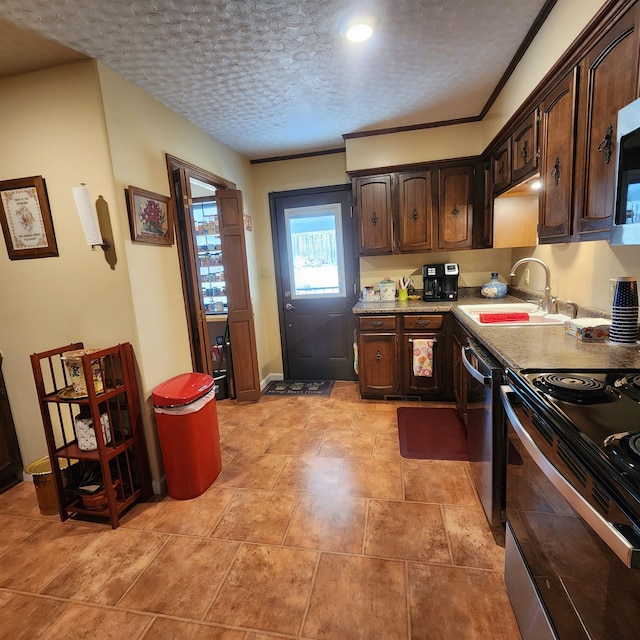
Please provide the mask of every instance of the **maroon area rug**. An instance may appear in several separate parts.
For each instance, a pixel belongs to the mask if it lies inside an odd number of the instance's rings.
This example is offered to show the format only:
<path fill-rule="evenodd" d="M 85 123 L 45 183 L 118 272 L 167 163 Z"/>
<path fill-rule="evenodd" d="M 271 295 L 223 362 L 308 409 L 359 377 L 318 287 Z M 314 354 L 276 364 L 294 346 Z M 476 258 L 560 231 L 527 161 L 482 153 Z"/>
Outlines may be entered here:
<path fill-rule="evenodd" d="M 457 410 L 453 408 L 402 407 L 397 409 L 398 421 L 398 431 L 401 455 L 405 458 L 412 459 L 426 459 L 464 461 L 468 460 L 467 443 L 465 431 Z"/>

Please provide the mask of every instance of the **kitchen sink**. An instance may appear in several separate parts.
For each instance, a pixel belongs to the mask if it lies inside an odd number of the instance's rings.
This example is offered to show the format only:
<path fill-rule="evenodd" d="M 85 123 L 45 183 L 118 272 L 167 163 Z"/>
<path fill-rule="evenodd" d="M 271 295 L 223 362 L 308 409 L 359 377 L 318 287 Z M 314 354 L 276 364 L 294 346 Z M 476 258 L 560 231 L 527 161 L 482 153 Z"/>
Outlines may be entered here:
<path fill-rule="evenodd" d="M 477 324 L 489 327 L 494 326 L 498 327 L 509 326 L 532 326 L 563 325 L 569 317 L 562 314 L 550 314 L 545 312 L 534 303 L 521 303 L 472 304 L 468 305 L 459 305 L 457 308 Z M 499 321 L 489 322 L 483 322 L 481 318 L 481 314 L 506 314 L 505 318 Z M 524 319 L 507 318 L 514 314 L 528 314 L 528 319 Z"/>

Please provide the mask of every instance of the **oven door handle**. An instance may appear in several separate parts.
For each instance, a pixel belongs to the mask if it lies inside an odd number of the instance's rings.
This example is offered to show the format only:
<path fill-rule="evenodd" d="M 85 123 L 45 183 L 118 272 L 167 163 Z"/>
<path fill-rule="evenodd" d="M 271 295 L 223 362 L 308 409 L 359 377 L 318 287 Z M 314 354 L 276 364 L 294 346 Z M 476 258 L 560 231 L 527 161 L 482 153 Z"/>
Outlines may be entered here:
<path fill-rule="evenodd" d="M 469 360 L 467 356 L 468 352 L 474 352 L 476 358 L 480 359 L 478 355 L 471 347 L 467 346 L 463 346 L 461 349 L 461 357 L 463 365 L 470 375 L 480 383 L 484 385 L 489 385 L 493 379 L 489 376 L 485 376 L 474 367 Z"/>
<path fill-rule="evenodd" d="M 508 418 L 526 451 L 548 479 L 567 501 L 570 505 L 585 521 L 627 567 L 632 568 L 640 566 L 640 549 L 636 548 L 627 538 L 589 504 L 551 463 L 536 445 L 517 416 L 510 399 L 517 395 L 509 385 L 503 385 L 499 388 L 503 404 Z"/>

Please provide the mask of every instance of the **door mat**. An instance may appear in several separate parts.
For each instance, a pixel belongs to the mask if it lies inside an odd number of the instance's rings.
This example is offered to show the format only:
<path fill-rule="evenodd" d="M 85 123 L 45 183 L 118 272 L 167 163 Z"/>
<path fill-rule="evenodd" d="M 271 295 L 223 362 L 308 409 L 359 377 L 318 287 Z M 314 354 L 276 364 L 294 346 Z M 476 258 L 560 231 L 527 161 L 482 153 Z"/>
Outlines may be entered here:
<path fill-rule="evenodd" d="M 334 382 L 333 380 L 327 381 L 288 381 L 273 381 L 269 383 L 262 392 L 262 395 L 306 395 L 329 396 L 331 392 Z"/>
<path fill-rule="evenodd" d="M 401 407 L 397 409 L 400 452 L 402 457 L 412 459 L 421 459 L 467 461 L 468 457 L 466 436 L 460 416 L 455 408 Z"/>

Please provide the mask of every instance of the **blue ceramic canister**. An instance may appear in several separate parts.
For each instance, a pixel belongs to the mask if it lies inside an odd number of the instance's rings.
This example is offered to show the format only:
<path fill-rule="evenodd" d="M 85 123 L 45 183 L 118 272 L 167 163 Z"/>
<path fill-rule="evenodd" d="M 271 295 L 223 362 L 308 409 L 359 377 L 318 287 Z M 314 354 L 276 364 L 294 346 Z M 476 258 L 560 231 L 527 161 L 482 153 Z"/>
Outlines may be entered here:
<path fill-rule="evenodd" d="M 503 283 L 498 280 L 498 272 L 492 272 L 490 281 L 481 287 L 481 296 L 489 298 L 501 298 L 505 296 L 507 292 L 507 284 Z"/>

